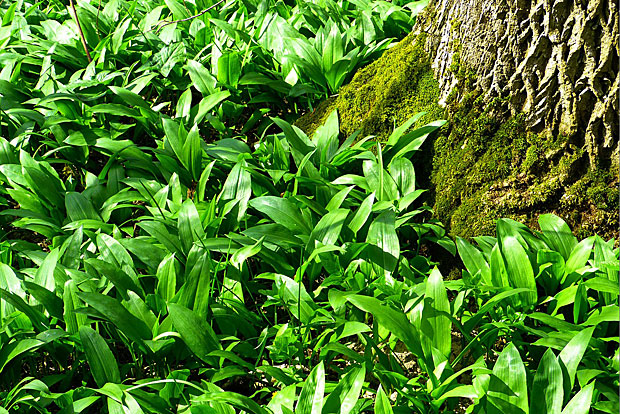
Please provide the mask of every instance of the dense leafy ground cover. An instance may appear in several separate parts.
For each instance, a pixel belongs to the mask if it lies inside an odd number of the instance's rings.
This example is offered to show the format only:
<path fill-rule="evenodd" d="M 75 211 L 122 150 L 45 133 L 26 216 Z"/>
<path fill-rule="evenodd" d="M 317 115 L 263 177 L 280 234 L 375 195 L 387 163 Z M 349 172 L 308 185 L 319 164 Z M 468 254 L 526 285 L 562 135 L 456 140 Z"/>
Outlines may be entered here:
<path fill-rule="evenodd" d="M 201 1 L 92 1 L 75 5 L 90 57 L 85 53 L 71 10 L 60 2 L 0 2 L 0 165 L 2 234 L 0 276 L 0 412 L 221 413 L 449 413 L 557 413 L 618 412 L 618 248 L 597 236 L 578 241 L 559 217 L 544 215 L 538 232 L 510 220 L 498 220 L 496 236 L 453 241 L 421 201 L 424 190 L 416 186 L 414 159 L 424 159 L 420 147 L 444 121 L 411 130 L 416 117 L 396 129 L 384 144 L 370 137 L 341 137 L 335 112 L 311 140 L 290 122 L 349 80 L 355 71 L 409 31 L 423 2 L 404 4 L 370 1 L 279 2 L 246 0 L 215 3 Z M 437 267 L 457 254 L 463 262 L 462 278 L 446 281 Z"/>

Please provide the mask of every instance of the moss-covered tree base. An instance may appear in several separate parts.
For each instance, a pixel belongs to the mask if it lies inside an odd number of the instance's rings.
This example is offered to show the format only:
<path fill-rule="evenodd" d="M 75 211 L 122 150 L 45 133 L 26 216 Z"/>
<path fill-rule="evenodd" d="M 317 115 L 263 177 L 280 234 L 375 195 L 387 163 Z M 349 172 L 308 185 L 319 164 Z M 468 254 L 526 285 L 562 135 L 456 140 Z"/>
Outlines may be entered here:
<path fill-rule="evenodd" d="M 435 215 L 447 225 L 453 235 L 468 237 L 493 233 L 496 218 L 509 217 L 533 226 L 539 214 L 552 212 L 562 217 L 581 235 L 597 233 L 617 238 L 618 224 L 618 170 L 587 171 L 587 155 L 582 148 L 577 148 L 567 137 L 527 133 L 523 115 L 509 116 L 506 100 L 497 99 L 490 103 L 482 101 L 483 91 L 468 91 L 469 80 L 463 77 L 444 108 L 438 105 L 439 91 L 428 57 L 423 48 L 424 37 L 410 35 L 372 64 L 358 72 L 350 84 L 342 88 L 338 96 L 322 103 L 315 111 L 299 119 L 297 125 L 311 135 L 334 109 L 338 109 L 341 131 L 346 136 L 361 128 L 363 136 L 371 134 L 385 139 L 394 127 L 418 112 L 428 112 L 420 124 L 443 118 L 450 121 L 426 148 L 422 156 L 432 158 L 432 163 L 423 162 L 419 165 L 431 178 L 431 193 L 429 203 L 434 204 Z"/>

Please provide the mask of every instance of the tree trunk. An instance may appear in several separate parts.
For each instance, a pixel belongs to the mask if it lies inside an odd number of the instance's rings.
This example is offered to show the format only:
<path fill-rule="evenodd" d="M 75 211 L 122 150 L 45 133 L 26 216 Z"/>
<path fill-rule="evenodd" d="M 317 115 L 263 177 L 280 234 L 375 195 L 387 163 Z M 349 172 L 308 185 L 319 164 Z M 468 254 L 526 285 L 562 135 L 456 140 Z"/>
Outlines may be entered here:
<path fill-rule="evenodd" d="M 455 59 L 475 77 L 474 86 L 484 92 L 485 102 L 497 97 L 508 97 L 512 114 L 525 113 L 527 129 L 534 132 L 567 135 L 577 146 L 586 146 L 590 167 L 607 166 L 609 160 L 618 164 L 619 64 L 618 35 L 618 4 L 609 0 L 439 0 L 431 3 L 425 13 L 417 22 L 416 31 L 427 34 L 425 47 L 431 56 L 433 69 L 440 86 L 440 102 L 444 102 L 459 82 L 457 74 L 450 67 Z"/>
<path fill-rule="evenodd" d="M 465 237 L 494 233 L 496 218 L 509 217 L 534 226 L 539 214 L 551 212 L 563 217 L 581 237 L 595 233 L 610 237 L 618 237 L 619 57 L 617 5 L 609 0 L 432 0 L 419 18 L 413 33 L 369 66 L 359 71 L 350 84 L 342 88 L 337 96 L 298 121 L 297 125 L 310 134 L 334 109 L 338 110 L 341 132 L 347 135 L 358 129 L 381 138 L 387 137 L 395 124 L 400 124 L 417 112 L 427 111 L 423 123 L 445 117 L 450 123 L 423 150 L 417 178 L 430 176 L 431 198 L 436 217 L 446 223 L 453 234 Z"/>

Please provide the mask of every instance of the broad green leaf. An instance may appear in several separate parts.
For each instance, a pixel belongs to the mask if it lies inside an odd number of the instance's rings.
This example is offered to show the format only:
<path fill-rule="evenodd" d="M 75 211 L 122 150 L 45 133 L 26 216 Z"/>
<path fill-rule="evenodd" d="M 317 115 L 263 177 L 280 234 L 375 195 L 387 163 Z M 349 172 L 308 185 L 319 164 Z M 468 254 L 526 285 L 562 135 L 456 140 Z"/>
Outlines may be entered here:
<path fill-rule="evenodd" d="M 618 305 L 608 305 L 594 310 L 590 315 L 586 321 L 582 323 L 582 326 L 595 326 L 601 323 L 608 322 L 617 322 L 618 320 L 619 309 Z"/>
<path fill-rule="evenodd" d="M 562 370 L 560 365 L 552 350 L 548 349 L 543 356 L 538 366 L 531 389 L 533 391 L 530 395 L 530 413 L 551 414 L 560 414 L 564 398 Z"/>
<path fill-rule="evenodd" d="M 199 240 L 205 237 L 203 228 L 199 214 L 193 201 L 189 199 L 186 199 L 178 213 L 178 225 L 179 238 L 183 246 L 185 254 L 187 254 L 195 241 Z"/>
<path fill-rule="evenodd" d="M 19 356 L 39 347 L 45 344 L 45 342 L 36 339 L 26 338 L 28 339 L 16 340 L 7 344 L 3 344 L 2 348 L 0 350 L 0 373 L 5 368 L 7 364 Z"/>
<path fill-rule="evenodd" d="M 528 256 L 525 250 L 519 241 L 514 236 L 507 236 L 501 239 L 500 244 L 501 251 L 505 261 L 508 278 L 512 287 L 517 288 L 528 288 L 530 291 L 519 296 L 522 304 L 527 307 L 532 306 L 537 302 L 537 292 L 533 269 Z"/>
<path fill-rule="evenodd" d="M 175 327 L 190 350 L 201 360 L 209 364 L 213 362 L 213 358 L 208 356 L 211 351 L 222 349 L 221 345 L 215 334 L 209 324 L 195 313 L 189 309 L 177 304 L 171 303 L 168 306 L 170 316 Z"/>
<path fill-rule="evenodd" d="M 249 205 L 253 208 L 264 214 L 276 223 L 280 224 L 292 231 L 296 233 L 300 232 L 303 234 L 310 234 L 311 230 L 307 223 L 302 216 L 297 206 L 287 199 L 285 199 L 273 196 L 263 196 L 250 200 Z"/>
<path fill-rule="evenodd" d="M 198 181 L 201 175 L 202 151 L 201 145 L 202 139 L 199 133 L 197 125 L 194 125 L 188 133 L 188 134 L 182 148 L 182 156 L 183 164 L 191 175 L 194 181 Z"/>
<path fill-rule="evenodd" d="M 395 146 L 403 135 L 406 133 L 409 128 L 423 116 L 425 115 L 425 112 L 419 112 L 411 117 L 406 121 L 398 127 L 394 129 L 394 130 L 390 135 L 387 141 L 387 145 L 391 146 Z"/>
<path fill-rule="evenodd" d="M 206 411 L 205 413 L 211 413 L 220 412 L 228 414 L 235 412 L 229 407 L 232 406 L 244 412 L 254 414 L 270 414 L 250 398 L 234 392 L 225 392 L 219 391 L 217 392 L 206 393 L 195 399 L 198 401 L 203 401 L 217 404 L 218 410 Z M 225 407 L 231 410 L 225 410 Z"/>
<path fill-rule="evenodd" d="M 311 372 L 304 383 L 295 410 L 295 414 L 320 414 L 322 409 L 325 384 L 325 373 L 323 361 L 321 361 Z"/>
<path fill-rule="evenodd" d="M 487 397 L 486 413 L 490 414 L 529 414 L 526 372 L 521 358 L 519 352 L 513 343 L 509 343 L 499 356 L 493 368 L 493 374 L 490 379 Z"/>
<path fill-rule="evenodd" d="M 36 299 L 36 301 L 42 305 L 49 314 L 49 315 L 58 319 L 63 319 L 63 302 L 56 294 L 35 283 L 24 281 L 24 287 L 29 294 Z"/>
<path fill-rule="evenodd" d="M 404 313 L 393 309 L 382 304 L 378 299 L 366 296 L 358 295 L 349 295 L 345 298 L 358 308 L 372 315 L 375 320 L 404 343 L 411 352 L 419 358 L 423 358 L 423 354 L 419 334 L 413 325 Z"/>
<path fill-rule="evenodd" d="M 371 190 L 375 192 L 379 201 L 390 201 L 398 199 L 398 191 L 396 183 L 390 174 L 382 168 L 382 166 L 372 160 L 365 160 L 363 163 L 363 170 L 366 181 Z"/>
<path fill-rule="evenodd" d="M 156 272 L 157 283 L 156 292 L 164 301 L 168 302 L 176 295 L 176 284 L 177 282 L 175 264 L 176 263 L 174 254 L 169 254 L 160 264 Z"/>
<path fill-rule="evenodd" d="M 371 213 L 373 204 L 375 199 L 375 193 L 373 192 L 361 203 L 355 214 L 353 218 L 348 225 L 352 232 L 356 233 L 363 227 Z"/>
<path fill-rule="evenodd" d="M 577 238 L 572 233 L 568 225 L 560 218 L 552 214 L 541 214 L 538 220 L 542 233 L 544 239 L 552 248 L 563 256 L 564 260 L 568 260 L 571 252 L 577 244 Z"/>
<path fill-rule="evenodd" d="M 223 101 L 231 96 L 229 91 L 221 91 L 219 92 L 215 92 L 210 94 L 204 98 L 199 102 L 197 114 L 193 120 L 193 124 L 200 124 L 204 117 Z"/>
<path fill-rule="evenodd" d="M 101 220 L 101 218 L 94 208 L 90 200 L 89 200 L 82 194 L 75 192 L 68 192 L 65 196 L 65 205 L 68 217 L 73 221 L 76 221 L 86 219 Z"/>
<path fill-rule="evenodd" d="M 198 62 L 191 60 L 187 61 L 187 67 L 192 84 L 203 96 L 208 96 L 214 92 L 215 87 L 217 80 L 213 76 L 203 65 Z"/>
<path fill-rule="evenodd" d="M 590 409 L 593 395 L 595 382 L 594 381 L 584 387 L 573 397 L 565 407 L 561 414 L 586 414 L 590 413 Z"/>
<path fill-rule="evenodd" d="M 66 331 L 72 334 L 78 333 L 78 328 L 86 323 L 86 315 L 76 313 L 75 310 L 84 306 L 82 301 L 78 298 L 78 290 L 76 281 L 72 279 L 66 282 L 64 286 L 63 299 L 64 310 L 63 315 L 66 328 Z"/>
<path fill-rule="evenodd" d="M 289 310 L 295 318 L 299 319 L 302 323 L 306 324 L 310 322 L 316 311 L 316 305 L 308 293 L 303 285 L 288 277 L 277 273 L 275 285 L 279 295 L 284 304 Z"/>
<path fill-rule="evenodd" d="M 412 162 L 405 158 L 398 158 L 390 163 L 388 168 L 393 179 L 400 191 L 401 197 L 403 197 L 414 192 L 415 190 L 415 171 Z"/>
<path fill-rule="evenodd" d="M 220 196 L 221 200 L 237 200 L 239 208 L 238 209 L 237 220 L 241 220 L 245 214 L 249 200 L 252 194 L 251 186 L 252 184 L 251 176 L 247 168 L 245 161 L 241 161 L 234 166 L 228 176 L 223 186 Z"/>
<path fill-rule="evenodd" d="M 391 210 L 387 210 L 382 213 L 371 223 L 366 240 L 370 244 L 377 247 L 380 251 L 378 259 L 376 263 L 380 269 L 378 274 L 386 274 L 386 276 L 392 273 L 396 267 L 400 253 L 400 243 L 395 228 L 395 213 Z"/>
<path fill-rule="evenodd" d="M 597 236 L 595 238 L 594 251 L 594 266 L 600 270 L 600 274 L 607 277 L 607 278 L 617 289 L 618 285 L 619 274 L 618 267 L 618 260 L 616 259 L 611 246 L 605 243 L 601 237 Z M 606 304 L 611 304 L 618 301 L 618 293 L 607 290 L 602 294 Z"/>
<path fill-rule="evenodd" d="M 576 245 L 571 252 L 566 262 L 565 268 L 565 272 L 567 275 L 580 269 L 585 266 L 592 253 L 595 237 L 593 236 L 583 240 Z"/>
<path fill-rule="evenodd" d="M 315 146 L 311 140 L 307 137 L 305 133 L 295 126 L 290 124 L 283 120 L 278 118 L 271 118 L 277 126 L 281 128 L 285 135 L 292 148 L 296 150 L 303 156 L 311 152 L 315 149 Z"/>
<path fill-rule="evenodd" d="M 120 383 L 120 375 L 118 366 L 115 358 L 107 344 L 100 334 L 86 326 L 79 327 L 79 333 L 89 367 L 97 386 L 101 387 L 106 383 Z"/>
<path fill-rule="evenodd" d="M 375 414 L 393 414 L 392 406 L 389 399 L 385 393 L 380 385 L 377 391 L 375 402 L 374 410 Z"/>
<path fill-rule="evenodd" d="M 348 215 L 349 211 L 348 209 L 336 209 L 328 213 L 321 218 L 312 231 L 310 235 L 310 240 L 318 242 L 324 245 L 332 245 L 336 243 L 340 234 L 341 230 Z"/>
<path fill-rule="evenodd" d="M 527 289 L 523 288 L 516 289 L 512 289 L 504 291 L 498 294 L 491 297 L 485 304 L 481 306 L 475 314 L 463 324 L 463 329 L 467 332 L 473 330 L 486 314 L 497 306 L 503 300 L 527 291 Z"/>
<path fill-rule="evenodd" d="M 328 212 L 339 208 L 343 205 L 342 204 L 348 195 L 354 187 L 353 186 L 349 186 L 349 187 L 344 188 L 334 195 L 328 204 L 325 208 Z"/>
<path fill-rule="evenodd" d="M 142 221 L 137 225 L 140 227 L 165 247 L 169 252 L 183 254 L 183 249 L 180 240 L 176 235 L 171 233 L 169 229 L 162 222 L 154 221 Z"/>
<path fill-rule="evenodd" d="M 449 318 L 450 312 L 450 304 L 448 300 L 447 294 L 440 271 L 435 267 L 428 278 L 426 285 L 426 289 L 425 298 L 429 299 L 424 302 L 422 326 L 421 330 L 430 341 L 430 345 L 436 348 L 446 357 L 450 357 L 451 347 L 451 335 L 452 323 Z M 429 345 L 428 350 L 432 349 Z"/>
<path fill-rule="evenodd" d="M 217 61 L 217 78 L 220 83 L 231 86 L 232 88 L 236 88 L 241 74 L 241 63 L 239 54 L 235 52 L 226 52 L 219 57 Z"/>
<path fill-rule="evenodd" d="M 574 385 L 577 369 L 586 351 L 595 328 L 591 327 L 583 330 L 578 333 L 573 337 L 559 354 L 559 358 L 566 368 L 568 379 L 570 386 L 566 391 L 570 391 Z"/>
<path fill-rule="evenodd" d="M 141 343 L 145 340 L 153 338 L 151 332 L 144 322 L 133 315 L 118 301 L 112 297 L 92 292 L 80 292 L 77 296 L 100 313 L 116 326 L 118 330 L 132 340 Z"/>
<path fill-rule="evenodd" d="M 357 402 L 364 382 L 365 374 L 365 367 L 351 369 L 343 378 L 339 379 L 338 385 L 336 387 L 327 398 L 322 408 L 322 413 L 325 414 L 337 413 L 344 414 L 349 414 L 352 410 Z"/>
<path fill-rule="evenodd" d="M 459 254 L 468 272 L 473 276 L 479 271 L 485 284 L 489 286 L 494 286 L 491 276 L 491 270 L 482 253 L 476 248 L 470 244 L 464 239 L 457 237 L 456 242 Z"/>
<path fill-rule="evenodd" d="M 116 266 L 107 262 L 95 259 L 87 259 L 85 262 L 94 268 L 103 276 L 113 283 L 114 286 L 123 299 L 127 299 L 127 292 L 132 291 L 143 297 L 145 296 L 144 292 L 139 285 L 139 284 L 123 271 Z"/>
<path fill-rule="evenodd" d="M 59 256 L 59 249 L 55 249 L 48 253 L 45 259 L 37 271 L 34 278 L 34 282 L 39 285 L 50 291 L 55 291 L 56 282 L 54 276 L 54 272 L 56 268 Z"/>

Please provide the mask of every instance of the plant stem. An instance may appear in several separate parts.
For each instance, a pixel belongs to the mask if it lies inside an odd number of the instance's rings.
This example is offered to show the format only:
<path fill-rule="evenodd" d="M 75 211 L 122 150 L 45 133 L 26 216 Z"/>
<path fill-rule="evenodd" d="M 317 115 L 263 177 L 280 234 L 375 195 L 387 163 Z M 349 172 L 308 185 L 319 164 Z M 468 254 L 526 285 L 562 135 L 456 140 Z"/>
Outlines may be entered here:
<path fill-rule="evenodd" d="M 82 45 L 86 54 L 89 63 L 93 62 L 92 61 L 92 59 L 88 49 L 84 34 L 83 33 L 79 19 L 77 13 L 74 2 L 73 0 L 70 0 L 70 5 L 73 11 L 73 13 L 81 40 Z"/>

